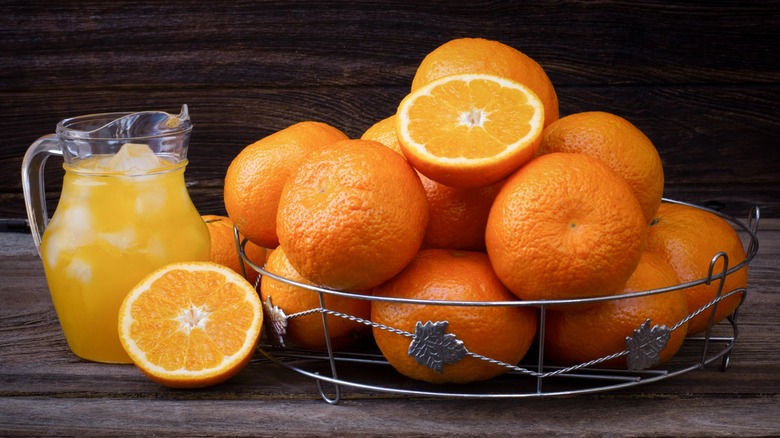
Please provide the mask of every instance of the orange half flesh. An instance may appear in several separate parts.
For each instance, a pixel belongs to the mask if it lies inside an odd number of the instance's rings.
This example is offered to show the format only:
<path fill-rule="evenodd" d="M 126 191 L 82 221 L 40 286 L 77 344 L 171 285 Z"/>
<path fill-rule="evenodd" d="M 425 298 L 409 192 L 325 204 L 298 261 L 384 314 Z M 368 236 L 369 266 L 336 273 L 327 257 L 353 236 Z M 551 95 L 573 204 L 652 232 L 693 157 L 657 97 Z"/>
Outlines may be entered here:
<path fill-rule="evenodd" d="M 263 317 L 260 300 L 253 286 L 241 276 L 229 268 L 212 262 L 185 262 L 170 264 L 152 273 L 131 290 L 122 304 L 119 314 L 119 333 L 123 346 L 139 369 L 151 379 L 166 386 L 195 388 L 214 385 L 230 378 L 246 365 L 254 352 L 260 335 Z"/>
<path fill-rule="evenodd" d="M 515 81 L 488 74 L 461 74 L 441 78 L 409 94 L 399 105 L 396 120 L 396 129 L 403 153 L 418 170 L 431 179 L 446 185 L 458 187 L 480 187 L 499 182 L 533 157 L 540 143 L 544 120 L 544 110 L 541 101 L 529 88 Z"/>

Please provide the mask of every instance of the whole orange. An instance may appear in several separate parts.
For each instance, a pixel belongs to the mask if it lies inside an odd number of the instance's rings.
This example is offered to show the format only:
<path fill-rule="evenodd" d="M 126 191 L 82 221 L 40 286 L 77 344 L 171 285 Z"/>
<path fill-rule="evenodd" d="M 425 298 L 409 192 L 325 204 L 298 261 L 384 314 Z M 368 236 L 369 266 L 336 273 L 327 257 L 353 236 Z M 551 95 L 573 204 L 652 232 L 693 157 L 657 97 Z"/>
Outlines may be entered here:
<path fill-rule="evenodd" d="M 284 128 L 245 147 L 233 160 L 227 169 L 224 185 L 224 202 L 228 215 L 241 233 L 251 241 L 265 248 L 275 248 L 278 244 L 278 238 L 276 234 L 276 214 L 280 195 L 284 184 L 292 171 L 296 169 L 303 158 L 312 152 L 328 144 L 348 138 L 345 134 L 336 128 L 324 123 L 312 121 L 303 121 Z"/>
<path fill-rule="evenodd" d="M 366 140 L 372 140 L 383 144 L 403 156 L 403 154 L 396 132 L 396 126 L 395 115 L 392 115 L 377 122 L 371 126 L 361 135 L 361 139 Z"/>
<path fill-rule="evenodd" d="M 657 150 L 649 138 L 638 128 L 626 119 L 608 112 L 593 111 L 573 114 L 564 117 L 545 128 L 538 154 L 557 152 L 569 152 L 586 154 L 598 158 L 628 182 L 642 207 L 647 223 L 651 221 L 660 205 L 664 187 L 664 173 L 661 159 Z"/>
<path fill-rule="evenodd" d="M 321 308 L 319 293 L 280 281 L 264 275 L 261 280 L 261 297 L 264 302 L 270 297 L 272 304 L 282 310 L 288 317 L 293 314 Z M 285 341 L 303 348 L 325 350 L 327 347 L 321 312 L 287 319 Z M 332 349 L 340 349 L 353 344 L 356 340 L 370 332 L 369 326 L 339 316 L 327 315 L 328 332 Z M 324 308 L 344 314 L 368 320 L 370 316 L 370 301 L 323 293 Z M 277 247 L 269 254 L 265 269 L 269 272 L 289 280 L 304 284 L 311 284 L 293 268 L 281 247 Z"/>
<path fill-rule="evenodd" d="M 451 187 L 434 181 L 420 174 L 420 178 L 423 184 L 428 202 L 429 212 L 429 218 L 424 239 L 424 245 L 428 247 L 480 251 L 485 251 L 485 230 L 490 209 L 500 187 L 500 183 L 480 188 L 463 188 Z"/>
<path fill-rule="evenodd" d="M 488 73 L 514 80 L 528 86 L 543 102 L 546 126 L 559 118 L 558 98 L 552 83 L 543 68 L 533 58 L 502 42 L 480 38 L 457 38 L 444 43 L 427 54 L 416 70 L 411 86 L 412 92 L 443 76 L 466 73 Z"/>
<path fill-rule="evenodd" d="M 524 300 L 567 299 L 608 295 L 620 291 L 639 262 L 648 229 L 640 206 L 627 183 L 596 158 L 581 154 L 552 153 L 538 157 L 517 171 L 505 182 L 491 208 L 486 228 L 486 247 L 491 262 L 498 276 L 511 291 Z"/>
<path fill-rule="evenodd" d="M 230 268 L 236 272 L 242 274 L 241 264 L 239 262 L 240 258 L 235 241 L 233 222 L 227 217 L 218 215 L 202 215 L 203 219 L 206 224 L 209 231 L 211 243 L 211 249 L 210 260 L 214 262 Z M 247 258 L 256 265 L 262 267 L 266 258 L 266 249 L 248 241 L 244 247 L 244 251 Z M 254 285 L 257 280 L 259 273 L 245 261 L 243 262 L 247 280 Z M 243 236 L 239 235 L 239 239 L 243 241 Z"/>
<path fill-rule="evenodd" d="M 371 322 L 416 334 L 419 324 L 446 322 L 446 336 L 454 336 L 470 352 L 509 364 L 514 365 L 525 356 L 536 335 L 537 313 L 536 308 L 515 306 L 457 306 L 402 303 L 374 300 L 371 306 Z M 428 300 L 487 302 L 516 301 L 515 297 L 501 283 L 495 275 L 485 253 L 424 248 L 398 276 L 376 288 L 373 293 L 375 297 Z M 382 354 L 395 369 L 405 376 L 433 383 L 462 383 L 486 380 L 506 372 L 508 368 L 470 356 L 449 363 L 434 360 L 439 356 L 433 356 L 435 366 L 441 366 L 441 372 L 420 363 L 408 354 L 412 338 L 374 326 L 374 337 Z M 447 342 L 436 338 L 417 338 L 417 342 L 428 343 L 433 350 Z"/>
<path fill-rule="evenodd" d="M 731 268 L 744 261 L 746 256 L 740 239 L 733 227 L 725 220 L 714 213 L 691 206 L 673 203 L 662 203 L 650 227 L 647 242 L 647 251 L 658 254 L 674 268 L 681 282 L 689 282 L 706 278 L 711 262 L 718 253 L 725 252 L 728 257 L 728 267 Z M 690 311 L 695 312 L 716 298 L 720 281 L 716 280 L 709 285 L 704 284 L 684 289 L 687 298 Z M 717 323 L 733 312 L 741 302 L 742 294 L 737 293 L 724 299 L 718 303 L 713 324 Z M 722 294 L 747 286 L 748 267 L 746 266 L 726 276 Z M 712 312 L 710 308 L 689 321 L 689 333 L 694 334 L 706 330 Z M 721 257 L 714 264 L 713 275 L 723 272 L 724 261 Z"/>
<path fill-rule="evenodd" d="M 626 338 L 632 336 L 648 318 L 652 326 L 664 326 L 670 330 L 688 316 L 688 303 L 682 290 L 668 292 L 631 298 L 609 300 L 596 303 L 584 308 L 566 308 L 557 310 L 552 306 L 545 319 L 545 357 L 556 363 L 564 365 L 576 365 L 618 353 L 626 349 Z M 676 285 L 679 281 L 675 272 L 670 265 L 657 255 L 644 252 L 639 264 L 629 279 L 621 294 L 659 289 Z M 672 331 L 664 349 L 659 352 L 659 364 L 665 362 L 675 355 L 683 344 L 687 331 L 687 324 L 683 324 Z M 627 361 L 625 355 L 599 364 L 597 366 L 625 368 Z"/>
<path fill-rule="evenodd" d="M 366 140 L 344 140 L 312 153 L 303 161 L 284 187 L 280 200 L 277 218 L 277 231 L 280 243 L 291 263 L 299 273 L 315 284 L 337 289 L 358 290 L 371 288 L 396 275 L 414 257 L 422 242 L 428 218 L 428 209 L 424 190 L 417 174 L 408 162 L 389 148 L 377 142 Z"/>

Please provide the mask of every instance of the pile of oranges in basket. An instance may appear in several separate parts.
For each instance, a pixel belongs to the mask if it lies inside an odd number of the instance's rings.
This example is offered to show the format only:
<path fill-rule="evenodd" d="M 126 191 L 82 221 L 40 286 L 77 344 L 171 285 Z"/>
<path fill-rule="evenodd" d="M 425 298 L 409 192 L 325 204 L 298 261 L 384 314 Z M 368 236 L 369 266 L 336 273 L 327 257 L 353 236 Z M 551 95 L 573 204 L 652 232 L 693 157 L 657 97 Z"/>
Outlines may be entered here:
<path fill-rule="evenodd" d="M 501 42 L 475 38 L 452 39 L 431 52 L 419 63 L 408 94 L 398 102 L 397 111 L 369 127 L 360 138 L 350 138 L 337 127 L 318 121 L 302 120 L 246 146 L 233 160 L 225 175 L 224 200 L 228 217 L 207 217 L 216 261 L 241 272 L 235 253 L 233 226 L 248 243 L 247 257 L 270 273 L 301 283 L 373 297 L 476 302 L 566 300 L 610 296 L 668 287 L 706 277 L 713 255 L 725 250 L 731 267 L 745 259 L 742 243 L 731 225 L 715 214 L 691 206 L 663 201 L 664 175 L 661 157 L 652 142 L 639 128 L 617 114 L 592 110 L 560 117 L 556 92 L 544 69 L 529 56 Z M 346 348 L 361 337 L 372 336 L 384 357 L 400 374 L 433 383 L 482 381 L 506 372 L 508 368 L 470 356 L 431 367 L 409 353 L 413 338 L 382 329 L 382 325 L 413 334 L 428 322 L 447 321 L 444 329 L 473 354 L 511 365 L 521 361 L 537 338 L 540 311 L 535 306 L 461 306 L 427 305 L 325 294 L 325 308 L 356 318 L 327 317 L 332 348 Z M 544 359 L 565 366 L 594 360 L 625 349 L 626 338 L 645 321 L 674 328 L 660 356 L 660 364 L 675 355 L 687 335 L 706 331 L 711 313 L 705 311 L 678 324 L 717 296 L 717 285 L 704 284 L 667 293 L 548 307 L 545 320 Z M 288 315 L 320 307 L 318 294 L 262 275 L 258 282 L 260 297 Z M 320 312 L 288 320 L 286 344 L 321 350 L 326 344 Z M 718 303 L 715 323 L 733 312 L 741 301 L 738 293 Z M 724 291 L 746 287 L 747 267 L 727 276 Z M 618 357 L 601 365 L 626 368 L 626 357 Z M 257 272 L 245 269 L 254 284 Z"/>

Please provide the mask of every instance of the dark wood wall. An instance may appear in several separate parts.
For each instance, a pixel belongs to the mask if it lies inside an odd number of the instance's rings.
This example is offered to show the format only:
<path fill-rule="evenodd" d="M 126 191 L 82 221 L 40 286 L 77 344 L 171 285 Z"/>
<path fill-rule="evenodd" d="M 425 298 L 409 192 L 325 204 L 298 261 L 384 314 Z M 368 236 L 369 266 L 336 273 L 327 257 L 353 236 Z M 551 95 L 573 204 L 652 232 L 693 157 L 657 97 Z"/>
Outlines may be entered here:
<path fill-rule="evenodd" d="M 0 218 L 25 218 L 19 169 L 24 151 L 37 137 L 52 132 L 60 118 L 96 112 L 154 109 L 176 112 L 183 103 L 189 104 L 194 125 L 186 177 L 195 204 L 202 213 L 223 213 L 222 183 L 229 162 L 245 145 L 295 122 L 308 119 L 328 122 L 356 138 L 372 123 L 391 114 L 408 90 L 416 67 L 426 53 L 449 39 L 466 36 L 496 39 L 527 53 L 545 68 L 557 90 L 562 115 L 591 110 L 611 111 L 632 121 L 649 136 L 659 150 L 666 170 L 666 196 L 719 208 L 728 213 L 744 218 L 752 205 L 760 205 L 763 216 L 780 217 L 780 110 L 780 2 L 776 1 L 351 1 L 266 2 L 112 1 L 25 1 L 0 1 Z M 56 204 L 63 170 L 51 159 L 46 174 L 51 212 Z"/>

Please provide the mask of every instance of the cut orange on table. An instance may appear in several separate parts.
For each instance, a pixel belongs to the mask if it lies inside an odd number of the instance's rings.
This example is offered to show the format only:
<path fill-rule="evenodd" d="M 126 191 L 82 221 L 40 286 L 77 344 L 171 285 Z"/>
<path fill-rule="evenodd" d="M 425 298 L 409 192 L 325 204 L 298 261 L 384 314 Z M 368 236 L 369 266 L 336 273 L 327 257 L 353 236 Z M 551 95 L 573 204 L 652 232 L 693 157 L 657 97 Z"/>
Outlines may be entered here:
<path fill-rule="evenodd" d="M 128 293 L 119 311 L 119 335 L 123 346 L 138 368 L 152 380 L 168 387 L 194 388 L 209 386 L 223 382 L 241 370 L 251 359 L 260 336 L 263 318 L 261 302 L 253 286 L 244 278 L 229 268 L 212 262 L 177 262 L 165 266 L 151 273 Z"/>
<path fill-rule="evenodd" d="M 544 108 L 537 95 L 526 86 L 514 81 L 490 74 L 460 74 L 440 78 L 412 92 L 404 98 L 399 106 L 396 117 L 396 131 L 404 154 L 418 171 L 435 181 L 454 187 L 482 187 L 496 183 L 505 178 L 532 158 L 540 143 L 544 120 Z"/>

